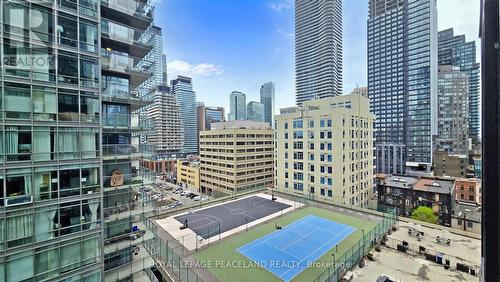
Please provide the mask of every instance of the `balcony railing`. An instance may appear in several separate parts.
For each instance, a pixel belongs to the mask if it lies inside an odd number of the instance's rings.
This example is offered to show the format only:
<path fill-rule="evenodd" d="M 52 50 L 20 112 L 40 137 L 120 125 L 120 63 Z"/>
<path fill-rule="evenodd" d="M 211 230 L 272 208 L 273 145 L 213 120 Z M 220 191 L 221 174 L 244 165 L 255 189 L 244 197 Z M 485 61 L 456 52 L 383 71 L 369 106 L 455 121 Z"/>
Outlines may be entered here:
<path fill-rule="evenodd" d="M 104 69 L 108 69 L 112 71 L 126 73 L 130 71 L 142 72 L 145 74 L 150 76 L 153 75 L 151 71 L 145 68 L 140 68 L 135 65 L 140 61 L 140 58 L 135 58 L 124 53 L 116 52 L 112 51 L 102 50 L 102 65 Z"/>
<path fill-rule="evenodd" d="M 101 5 L 107 7 L 111 9 L 116 10 L 134 17 L 137 17 L 152 21 L 154 14 L 154 6 L 152 6 L 140 1 L 127 1 L 125 6 L 123 1 L 111 0 L 101 0 Z"/>
<path fill-rule="evenodd" d="M 152 36 L 145 31 L 127 26 L 114 22 L 110 20 L 103 20 L 101 23 L 101 33 L 106 37 L 110 39 L 125 43 L 131 45 L 136 45 L 151 48 L 153 47 L 153 43 Z"/>
<path fill-rule="evenodd" d="M 103 145 L 103 156 L 134 156 L 132 155 L 139 156 L 151 156 L 155 153 L 154 145 L 141 144 L 109 144 L 107 145 Z"/>
<path fill-rule="evenodd" d="M 145 102 L 152 102 L 152 96 L 148 94 L 152 92 L 155 89 L 141 88 L 121 84 L 119 83 L 108 83 L 103 85 L 102 94 L 104 96 L 124 99 L 133 100 L 139 100 Z M 141 95 L 141 94 L 149 93 L 146 95 Z"/>

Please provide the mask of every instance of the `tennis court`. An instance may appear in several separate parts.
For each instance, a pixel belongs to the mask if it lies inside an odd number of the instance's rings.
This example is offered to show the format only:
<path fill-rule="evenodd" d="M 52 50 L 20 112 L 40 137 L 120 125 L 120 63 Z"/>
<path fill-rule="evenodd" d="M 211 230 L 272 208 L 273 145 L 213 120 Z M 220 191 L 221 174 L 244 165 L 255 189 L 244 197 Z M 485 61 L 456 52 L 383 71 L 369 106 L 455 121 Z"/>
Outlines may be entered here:
<path fill-rule="evenodd" d="M 308 215 L 290 224 L 267 235 L 257 239 L 237 249 L 237 251 L 252 260 L 284 281 L 289 281 L 300 273 L 328 251 L 348 237 L 351 233 L 355 231 L 354 227 L 336 222 L 320 217 L 312 215 Z"/>

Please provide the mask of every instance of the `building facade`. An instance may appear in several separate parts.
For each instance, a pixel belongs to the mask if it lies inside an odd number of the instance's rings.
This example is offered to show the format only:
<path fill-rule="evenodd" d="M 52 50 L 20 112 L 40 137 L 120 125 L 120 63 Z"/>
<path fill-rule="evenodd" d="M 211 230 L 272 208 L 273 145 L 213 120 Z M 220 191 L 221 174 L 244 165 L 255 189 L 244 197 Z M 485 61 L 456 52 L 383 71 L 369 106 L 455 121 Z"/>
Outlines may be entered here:
<path fill-rule="evenodd" d="M 382 205 L 396 207 L 398 215 L 408 217 L 410 217 L 415 209 L 421 206 L 430 207 L 438 217 L 437 224 L 451 227 L 452 219 L 452 211 L 454 200 L 454 180 L 450 179 L 427 177 L 413 177 L 405 176 L 377 174 L 377 185 L 378 203 Z"/>
<path fill-rule="evenodd" d="M 475 205 L 480 206 L 482 201 L 481 190 L 481 183 L 479 179 L 473 178 L 455 178 L 455 196 L 456 194 L 455 200 L 458 202 Z"/>
<path fill-rule="evenodd" d="M 266 106 L 261 103 L 253 101 L 252 101 L 248 103 L 247 108 L 247 120 L 259 122 L 264 122 L 265 114 L 264 116 L 265 107 Z"/>
<path fill-rule="evenodd" d="M 178 76 L 178 78 L 171 81 L 171 91 L 175 96 L 180 109 L 182 126 L 184 135 L 182 152 L 185 154 L 196 154 L 198 151 L 197 124 L 197 113 L 196 94 L 193 90 L 192 78 L 182 76 Z"/>
<path fill-rule="evenodd" d="M 373 131 L 374 115 L 369 112 L 369 99 L 358 95 L 344 95 L 335 97 L 312 100 L 303 103 L 302 107 L 287 108 L 281 110 L 281 114 L 275 116 L 275 150 L 276 154 L 275 165 L 275 188 L 281 191 L 300 194 L 337 203 L 366 207 L 373 191 L 374 180 L 373 143 Z"/>
<path fill-rule="evenodd" d="M 139 165 L 139 160 L 150 152 L 147 147 L 139 144 L 138 134 L 145 128 L 136 111 L 152 102 L 148 98 L 139 96 L 139 86 L 152 76 L 152 70 L 137 65 L 154 48 L 146 38 L 153 21 L 153 8 L 144 1 L 109 1 L 3 1 L 1 22 L 4 30 L 0 36 L 3 52 L 2 74 L 0 79 L 2 90 L 0 119 L 2 124 L 0 138 L 1 178 L 0 209 L 0 281 L 131 281 L 145 276 L 143 270 L 153 263 L 142 243 L 150 234 L 139 220 L 140 215 L 149 212 L 149 204 L 136 196 L 141 186 L 151 180 L 151 175 Z M 34 59 L 36 64 L 28 65 L 21 62 Z"/>
<path fill-rule="evenodd" d="M 197 111 L 198 121 L 198 131 L 210 130 L 211 128 L 211 124 L 213 123 L 217 123 L 225 121 L 225 109 L 222 107 L 210 107 L 206 106 L 202 103 L 198 103 Z"/>
<path fill-rule="evenodd" d="M 180 108 L 177 102 L 177 98 L 168 86 L 157 86 L 153 96 L 153 102 L 148 107 L 146 115 L 153 129 L 145 133 L 147 144 L 154 145 L 156 152 L 154 157 L 163 158 L 173 155 L 179 155 L 183 149 L 184 141 L 184 134 Z"/>
<path fill-rule="evenodd" d="M 200 163 L 198 162 L 183 160 L 177 160 L 176 166 L 177 176 L 177 183 L 184 183 L 182 184 L 186 189 L 190 189 L 193 191 L 200 191 Z"/>
<path fill-rule="evenodd" d="M 343 64 L 342 43 L 342 0 L 320 0 L 316 1 L 302 0 L 295 0 L 295 68 L 296 102 L 299 106 L 305 101 L 313 99 L 342 95 Z"/>
<path fill-rule="evenodd" d="M 434 139 L 434 150 L 438 149 L 442 149 L 455 154 L 468 154 L 469 150 L 469 103 L 468 80 L 468 76 L 465 72 L 461 72 L 459 67 L 447 66 L 439 66 L 438 81 L 438 133 Z"/>
<path fill-rule="evenodd" d="M 245 120 L 247 119 L 246 114 L 246 96 L 243 92 L 233 91 L 230 95 L 230 110 L 228 118 L 229 121 L 236 120 Z"/>
<path fill-rule="evenodd" d="M 260 89 L 260 101 L 264 106 L 264 122 L 268 122 L 271 126 L 275 126 L 273 121 L 274 117 L 275 101 L 275 86 L 273 82 L 267 82 L 262 85 Z"/>
<path fill-rule="evenodd" d="M 216 197 L 231 195 L 253 189 L 266 187 L 273 184 L 274 166 L 274 151 L 273 132 L 270 125 L 261 122 L 243 121 L 231 121 L 212 124 L 212 129 L 207 131 L 200 132 L 200 182 L 201 192 Z"/>
<path fill-rule="evenodd" d="M 440 31 L 438 35 L 439 41 L 439 65 L 451 65 L 459 67 L 461 72 L 465 72 L 468 76 L 468 84 L 469 100 L 468 104 L 469 108 L 469 134 L 474 144 L 479 143 L 480 131 L 480 65 L 476 60 L 476 45 L 475 41 L 466 42 L 465 35 L 454 35 L 454 31 L 452 28 L 446 30 Z"/>
<path fill-rule="evenodd" d="M 382 0 L 369 0 L 368 36 L 368 95 L 370 99 L 372 112 L 377 116 L 375 127 L 377 172 L 384 173 L 404 173 L 407 169 L 429 171 L 432 163 L 432 137 L 437 131 L 437 13 L 435 0 L 414 0 L 404 1 Z"/>
<path fill-rule="evenodd" d="M 468 177 L 468 164 L 469 164 L 467 155 L 452 154 L 447 152 L 446 150 L 435 150 L 434 153 L 434 175 L 437 176 L 462 177 Z M 469 175 L 472 177 L 474 175 Z"/>

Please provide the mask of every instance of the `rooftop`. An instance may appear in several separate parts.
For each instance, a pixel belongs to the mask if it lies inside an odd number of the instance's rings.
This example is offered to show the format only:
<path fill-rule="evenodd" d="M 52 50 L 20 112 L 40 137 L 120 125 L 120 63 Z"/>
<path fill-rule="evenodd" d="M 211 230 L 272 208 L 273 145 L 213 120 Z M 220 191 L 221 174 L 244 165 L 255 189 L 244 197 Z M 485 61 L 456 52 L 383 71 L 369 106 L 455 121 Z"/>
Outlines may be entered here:
<path fill-rule="evenodd" d="M 387 186 L 404 189 L 435 193 L 442 194 L 452 194 L 454 187 L 454 178 L 447 179 L 432 177 L 414 177 L 408 176 L 390 175 L 386 176 L 378 173 L 377 178 L 381 179 L 382 177 L 384 180 L 385 186 Z"/>
<path fill-rule="evenodd" d="M 271 125 L 270 127 L 269 123 L 263 122 L 259 122 L 243 120 L 234 120 L 232 121 L 228 121 L 216 123 L 212 123 L 211 126 L 211 130 L 237 129 L 254 129 L 271 130 Z"/>

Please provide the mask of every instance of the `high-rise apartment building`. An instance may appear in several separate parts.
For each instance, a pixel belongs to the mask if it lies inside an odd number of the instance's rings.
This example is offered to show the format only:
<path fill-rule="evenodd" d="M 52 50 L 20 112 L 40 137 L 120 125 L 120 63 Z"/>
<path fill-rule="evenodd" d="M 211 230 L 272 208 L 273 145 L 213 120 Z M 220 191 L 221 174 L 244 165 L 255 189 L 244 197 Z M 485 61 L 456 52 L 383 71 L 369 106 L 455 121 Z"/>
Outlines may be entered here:
<path fill-rule="evenodd" d="M 273 82 L 267 82 L 262 85 L 260 89 L 260 101 L 264 106 L 264 122 L 268 122 L 271 126 L 275 126 L 273 121 L 274 117 L 275 99 L 275 87 Z"/>
<path fill-rule="evenodd" d="M 146 132 L 146 143 L 155 146 L 155 158 L 167 158 L 172 155 L 179 155 L 183 149 L 184 133 L 180 110 L 176 96 L 173 94 L 168 86 L 157 86 L 157 87 L 153 95 L 153 102 L 149 107 L 147 113 L 147 119 L 151 122 L 152 129 Z"/>
<path fill-rule="evenodd" d="M 245 120 L 247 119 L 246 114 L 246 96 L 243 92 L 233 91 L 230 95 L 230 110 L 228 119 L 229 121 L 236 120 Z"/>
<path fill-rule="evenodd" d="M 465 72 L 461 72 L 459 67 L 447 66 L 439 66 L 438 81 L 438 133 L 435 137 L 434 142 L 434 150 L 439 149 L 445 150 L 450 153 L 459 154 L 468 154 L 469 150 L 469 103 L 468 80 L 468 76 Z"/>
<path fill-rule="evenodd" d="M 350 94 L 354 94 L 361 95 L 365 97 L 368 97 L 368 87 L 366 86 L 360 87 L 358 86 L 352 90 Z"/>
<path fill-rule="evenodd" d="M 378 173 L 399 174 L 412 170 L 418 170 L 429 171 L 432 163 L 432 136 L 437 133 L 437 21 L 436 0 L 369 0 L 368 36 L 368 95 L 370 99 L 371 110 L 376 116 L 375 130 L 376 146 L 376 165 Z"/>
<path fill-rule="evenodd" d="M 373 138 L 373 125 L 375 117 L 370 111 L 368 98 L 353 94 L 307 101 L 300 107 L 281 109 L 281 114 L 275 116 L 275 140 L 276 144 L 275 181 L 275 189 L 291 193 L 296 193 L 341 204 L 347 204 L 366 207 L 374 189 L 373 154 L 374 145 Z"/>
<path fill-rule="evenodd" d="M 215 197 L 231 195 L 251 189 L 268 186 L 273 183 L 274 151 L 273 132 L 270 125 L 261 122 L 245 121 L 227 121 L 229 122 L 216 123 L 212 124 L 211 130 L 200 132 L 200 184 L 201 192 L 206 193 Z"/>
<path fill-rule="evenodd" d="M 261 103 L 253 101 L 252 101 L 248 103 L 247 108 L 247 120 L 249 120 L 259 122 L 264 122 L 264 116 L 265 106 Z"/>
<path fill-rule="evenodd" d="M 295 65 L 296 102 L 299 106 L 306 100 L 342 95 L 342 0 L 320 0 L 316 1 L 304 0 L 295 0 Z"/>
<path fill-rule="evenodd" d="M 181 120 L 183 127 L 183 147 L 182 152 L 186 154 L 196 154 L 198 151 L 197 124 L 197 113 L 196 94 L 193 90 L 192 79 L 184 76 L 178 76 L 178 78 L 171 81 L 171 91 L 175 96 L 181 112 Z"/>
<path fill-rule="evenodd" d="M 474 144 L 479 143 L 480 125 L 480 65 L 476 60 L 476 45 L 475 41 L 466 42 L 465 35 L 454 35 L 454 31 L 452 28 L 438 32 L 438 50 L 439 58 L 438 56 L 439 65 L 451 65 L 459 67 L 461 71 L 467 73 L 468 77 L 469 107 L 469 134 Z"/>
<path fill-rule="evenodd" d="M 154 48 L 146 38 L 153 21 L 153 8 L 144 1 L 82 1 L 2 1 L 2 16 L 0 20 L 3 30 L 0 36 L 2 47 L 2 89 L 0 119 L 2 124 L 0 139 L 0 185 L 0 243 L 2 251 L 0 255 L 0 281 L 131 281 L 144 275 L 142 271 L 153 263 L 142 243 L 153 235 L 139 221 L 140 215 L 153 209 L 137 195 L 141 186 L 149 180 L 148 173 L 140 167 L 139 161 L 146 153 L 136 134 L 144 128 L 136 112 L 151 101 L 139 95 L 139 86 L 152 76 L 151 69 L 137 64 Z"/>

